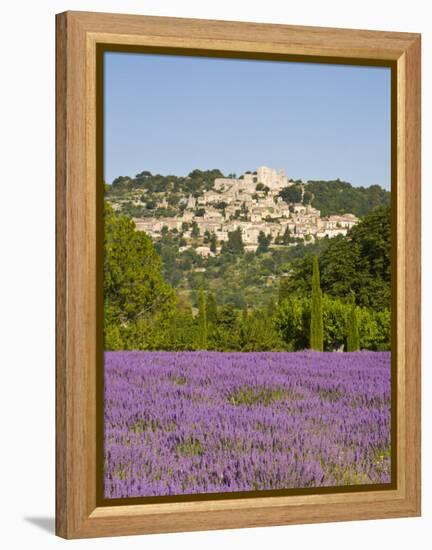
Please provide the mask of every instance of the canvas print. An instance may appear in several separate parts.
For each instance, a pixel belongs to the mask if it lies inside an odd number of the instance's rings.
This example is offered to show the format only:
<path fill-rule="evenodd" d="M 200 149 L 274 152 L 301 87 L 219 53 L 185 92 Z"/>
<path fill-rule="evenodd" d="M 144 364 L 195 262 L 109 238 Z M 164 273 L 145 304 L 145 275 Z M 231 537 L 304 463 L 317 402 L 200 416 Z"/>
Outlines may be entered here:
<path fill-rule="evenodd" d="M 392 479 L 391 256 L 391 70 L 383 67 L 234 59 L 105 51 L 103 88 L 104 106 L 104 240 L 103 489 L 105 499 L 241 493 L 389 485 Z"/>

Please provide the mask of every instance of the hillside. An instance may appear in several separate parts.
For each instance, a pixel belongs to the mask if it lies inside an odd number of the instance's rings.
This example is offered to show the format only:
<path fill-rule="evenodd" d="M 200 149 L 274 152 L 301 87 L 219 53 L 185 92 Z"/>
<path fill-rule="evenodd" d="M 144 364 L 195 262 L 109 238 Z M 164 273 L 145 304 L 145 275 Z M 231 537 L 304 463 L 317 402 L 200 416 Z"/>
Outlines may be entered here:
<path fill-rule="evenodd" d="M 385 190 L 376 184 L 369 187 L 354 187 L 350 183 L 338 180 L 331 181 L 308 181 L 304 187 L 306 191 L 310 193 L 312 197 L 311 203 L 313 207 L 321 211 L 321 216 L 327 216 L 346 212 L 350 212 L 359 217 L 363 217 L 377 207 L 386 206 L 390 206 L 390 192 Z"/>
<path fill-rule="evenodd" d="M 290 293 L 307 293 L 310 280 L 310 259 L 314 254 L 322 257 L 324 290 L 331 296 L 345 297 L 354 290 L 360 306 L 389 307 L 388 272 L 378 290 L 374 287 L 377 278 L 370 274 L 364 274 L 364 280 L 348 280 L 348 274 L 354 270 L 358 276 L 365 270 L 352 255 L 358 248 L 356 238 L 363 225 L 354 228 L 360 219 L 368 219 L 372 212 L 386 207 L 389 213 L 390 193 L 378 186 L 354 187 L 345 181 L 292 181 L 270 169 L 260 168 L 254 172 L 247 172 L 238 178 L 233 173 L 221 181 L 224 176 L 220 170 L 194 170 L 187 177 L 165 176 L 144 171 L 133 177 L 120 177 L 106 187 L 106 198 L 116 213 L 135 218 L 136 228 L 150 236 L 161 259 L 162 275 L 167 282 L 196 306 L 198 289 L 203 288 L 214 293 L 219 304 L 234 304 L 236 308 L 264 307 L 277 298 L 279 279 L 291 272 Z M 275 179 L 280 178 L 278 187 L 271 189 L 261 183 L 269 173 Z M 357 215 L 354 219 L 340 217 L 347 212 Z M 380 233 L 368 223 L 366 227 L 375 232 L 375 241 Z"/>
<path fill-rule="evenodd" d="M 200 321 L 204 306 L 209 324 L 206 336 L 206 348 L 220 351 L 287 350 L 300 350 L 308 347 L 309 333 L 312 259 L 318 256 L 325 322 L 324 346 L 326 350 L 339 349 L 346 344 L 348 319 L 355 302 L 357 309 L 361 349 L 386 350 L 390 344 L 390 258 L 391 228 L 389 208 L 379 208 L 364 218 L 345 235 L 320 239 L 313 243 L 262 249 L 254 253 L 226 245 L 218 255 L 203 257 L 193 248 L 182 249 L 181 234 L 170 231 L 165 232 L 160 240 L 154 242 L 142 231 L 136 231 L 132 220 L 115 212 L 107 203 L 105 218 L 105 333 L 107 349 L 202 349 Z"/>
<path fill-rule="evenodd" d="M 219 169 L 205 170 L 195 169 L 185 177 L 170 175 L 152 174 L 148 171 L 142 171 L 133 177 L 121 176 L 115 179 L 111 185 L 106 185 L 106 196 L 109 201 L 119 201 L 121 206 L 121 212 L 132 217 L 140 218 L 153 217 L 174 217 L 184 206 L 183 201 L 191 195 L 196 198 L 200 197 L 207 191 L 214 190 L 214 182 L 216 178 L 235 177 L 235 174 L 224 175 Z M 375 184 L 369 187 L 354 187 L 350 183 L 338 180 L 313 180 L 303 183 L 299 181 L 295 182 L 288 188 L 288 196 L 301 199 L 321 212 L 321 216 L 326 216 L 342 214 L 349 212 L 358 217 L 363 217 L 377 207 L 390 205 L 390 192 Z M 159 206 L 162 199 L 165 206 Z M 302 195 L 302 186 L 305 191 Z"/>
<path fill-rule="evenodd" d="M 313 250 L 309 247 L 303 247 L 306 251 L 303 257 L 299 257 L 291 262 L 288 275 L 285 279 L 285 291 L 289 294 L 307 295 L 311 292 L 312 260 L 314 254 L 319 256 L 321 272 L 321 285 L 322 291 L 330 296 L 340 298 L 354 297 L 358 305 L 378 310 L 390 307 L 391 297 L 391 212 L 389 207 L 376 209 L 362 219 L 361 223 L 351 229 L 346 237 L 340 236 L 327 241 L 327 246 L 319 251 Z"/>

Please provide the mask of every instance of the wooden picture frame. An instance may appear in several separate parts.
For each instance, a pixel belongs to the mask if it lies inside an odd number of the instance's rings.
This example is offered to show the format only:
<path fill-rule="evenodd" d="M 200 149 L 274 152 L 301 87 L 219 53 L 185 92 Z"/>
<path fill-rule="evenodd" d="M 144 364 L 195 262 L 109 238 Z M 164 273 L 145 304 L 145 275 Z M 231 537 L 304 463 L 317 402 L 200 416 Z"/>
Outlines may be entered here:
<path fill-rule="evenodd" d="M 214 529 L 412 516 L 420 515 L 420 34 L 356 30 L 79 12 L 57 14 L 56 97 L 57 105 L 56 190 L 56 534 L 65 538 L 75 538 Z M 394 144 L 392 162 L 393 213 L 394 229 L 393 343 L 392 354 L 395 363 L 397 447 L 395 451 L 396 483 L 392 489 L 250 498 L 192 500 L 179 502 L 98 506 L 96 476 L 98 445 L 96 436 L 99 414 L 96 406 L 98 378 L 96 365 L 102 334 L 96 317 L 101 297 L 99 230 L 97 224 L 98 192 L 96 182 L 100 180 L 97 144 L 101 134 L 97 97 L 97 58 L 106 43 L 130 50 L 147 48 L 151 51 L 194 52 L 198 55 L 260 59 L 279 59 L 333 63 L 383 65 L 392 68 L 392 99 Z"/>

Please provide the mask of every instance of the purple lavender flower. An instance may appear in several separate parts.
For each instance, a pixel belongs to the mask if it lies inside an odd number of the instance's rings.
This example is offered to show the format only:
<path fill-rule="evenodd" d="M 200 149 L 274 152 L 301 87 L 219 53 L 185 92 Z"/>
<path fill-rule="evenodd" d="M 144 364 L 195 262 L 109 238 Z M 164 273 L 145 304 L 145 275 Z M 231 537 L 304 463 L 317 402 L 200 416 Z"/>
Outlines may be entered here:
<path fill-rule="evenodd" d="M 311 352 L 289 353 L 149 352 L 106 352 L 105 357 L 105 497 L 113 498 L 332 486 L 383 483 L 390 483 L 390 352 L 326 353 Z"/>

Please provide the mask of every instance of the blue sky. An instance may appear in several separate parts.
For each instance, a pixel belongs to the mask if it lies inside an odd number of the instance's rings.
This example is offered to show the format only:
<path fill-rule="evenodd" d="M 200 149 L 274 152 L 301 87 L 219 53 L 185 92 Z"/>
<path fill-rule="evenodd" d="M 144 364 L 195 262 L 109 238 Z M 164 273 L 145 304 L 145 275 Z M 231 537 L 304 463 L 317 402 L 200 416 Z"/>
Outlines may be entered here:
<path fill-rule="evenodd" d="M 186 175 L 195 168 L 204 169 L 218 168 L 226 174 L 233 172 L 239 174 L 263 165 L 286 170 L 287 176 L 296 179 L 343 179 L 355 185 L 378 185 L 390 189 L 390 69 L 386 68 L 170 56 L 121 53 L 105 53 L 105 180 L 110 183 L 119 175 L 133 176 L 144 170 L 164 174 Z"/>

